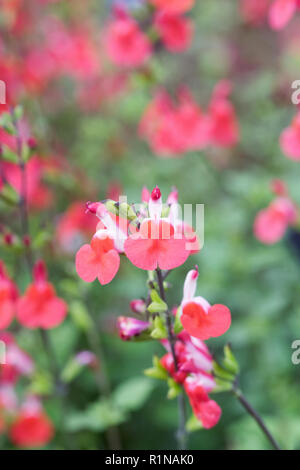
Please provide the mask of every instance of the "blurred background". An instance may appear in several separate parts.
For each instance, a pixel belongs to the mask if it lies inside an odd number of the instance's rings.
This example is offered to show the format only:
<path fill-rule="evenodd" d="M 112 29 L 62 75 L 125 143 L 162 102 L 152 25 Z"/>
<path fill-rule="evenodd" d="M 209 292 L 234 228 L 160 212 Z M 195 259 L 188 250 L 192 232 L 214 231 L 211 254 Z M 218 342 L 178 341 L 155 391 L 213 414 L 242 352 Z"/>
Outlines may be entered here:
<path fill-rule="evenodd" d="M 3 0 L 0 9 L 0 78 L 7 83 L 8 99 L 12 105 L 23 104 L 25 126 L 34 137 L 35 153 L 40 162 L 37 191 L 29 202 L 31 235 L 36 253 L 46 261 L 51 281 L 69 306 L 69 314 L 62 325 L 50 332 L 59 366 L 63 370 L 77 352 L 90 349 L 94 344 L 100 355 L 100 390 L 112 390 L 112 397 L 122 405 L 116 408 L 109 399 L 99 402 L 99 391 L 90 368 L 85 369 L 72 379 L 64 412 L 71 448 L 87 449 L 108 448 L 107 429 L 116 424 L 123 449 L 173 449 L 177 419 L 176 402 L 166 398 L 166 384 L 143 377 L 143 370 L 150 367 L 153 353 L 162 356 L 163 349 L 158 342 L 134 343 L 120 341 L 115 328 L 116 317 L 130 314 L 129 301 L 147 295 L 145 275 L 124 258 L 115 281 L 103 288 L 96 282 L 87 285 L 76 276 L 74 258 L 76 250 L 93 234 L 93 216 L 83 216 L 86 202 L 126 194 L 129 202 L 139 202 L 144 184 L 150 189 L 158 185 L 165 199 L 174 185 L 178 188 L 180 204 L 205 204 L 205 243 L 203 249 L 170 275 L 169 305 L 178 305 L 181 301 L 184 276 L 193 265 L 199 264 L 198 294 L 215 303 L 228 304 L 232 313 L 232 327 L 223 337 L 207 341 L 211 352 L 219 358 L 225 342 L 230 342 L 241 367 L 241 387 L 248 399 L 261 414 L 284 448 L 300 448 L 299 365 L 293 365 L 291 343 L 300 336 L 300 260 L 286 236 L 276 244 L 264 245 L 253 236 L 253 225 L 257 212 L 269 205 L 273 198 L 270 183 L 275 177 L 284 180 L 294 201 L 300 204 L 298 163 L 285 157 L 280 149 L 279 137 L 297 112 L 291 101 L 291 83 L 300 77 L 300 14 L 281 32 L 272 30 L 263 15 L 257 20 L 247 16 L 238 0 L 206 0 L 198 1 L 186 16 L 192 20 L 194 32 L 190 47 L 179 53 L 171 52 L 156 42 L 151 57 L 138 67 L 121 67 L 107 57 L 103 36 L 112 16 L 113 1 L 36 1 L 16 2 Z M 155 92 L 162 87 L 173 97 L 184 83 L 203 110 L 208 107 L 214 87 L 222 79 L 230 79 L 232 86 L 230 100 L 234 107 L 239 127 L 239 141 L 231 147 L 211 146 L 203 150 L 184 152 L 164 158 L 154 152 L 138 131 L 140 121 Z M 269 445 L 260 430 L 229 393 L 214 396 L 222 408 L 222 417 L 216 428 L 194 432 L 189 439 L 190 449 L 267 449 Z M 46 358 L 36 333 L 14 324 L 10 328 L 20 345 L 36 362 L 37 371 L 29 383 L 24 378 L 17 386 L 21 389 L 28 388 L 44 397 L 44 406 L 56 427 L 56 435 L 46 448 L 60 448 L 65 446 L 60 424 L 62 410 L 57 399 L 49 393 L 50 381 Z M 22 255 L 15 247 L 5 243 L 6 226 L 17 233 L 18 223 L 15 210 L 1 202 L 2 241 L 0 251 L 11 275 L 22 292 L 30 281 Z M 142 1 L 123 1 L 145 31 L 149 26 L 149 13 Z M 0 438 L 1 448 L 13 448 L 10 441 L 4 433 Z M 49 47 L 62 55 L 57 63 L 49 53 Z M 92 316 L 94 327 L 88 327 L 87 311 Z"/>

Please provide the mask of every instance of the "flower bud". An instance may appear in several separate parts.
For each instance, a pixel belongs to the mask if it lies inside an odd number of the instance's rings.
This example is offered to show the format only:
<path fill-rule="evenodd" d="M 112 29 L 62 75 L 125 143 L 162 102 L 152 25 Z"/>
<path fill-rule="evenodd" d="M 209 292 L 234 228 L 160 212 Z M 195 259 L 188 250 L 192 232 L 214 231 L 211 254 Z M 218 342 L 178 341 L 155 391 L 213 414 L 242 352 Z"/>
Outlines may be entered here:
<path fill-rule="evenodd" d="M 134 318 L 121 316 L 122 317 L 119 317 L 117 322 L 117 326 L 119 333 L 120 338 L 123 340 L 127 341 L 139 336 L 142 333 L 149 328 L 150 324 L 149 322 L 145 322 Z"/>
<path fill-rule="evenodd" d="M 130 302 L 130 307 L 132 311 L 133 312 L 137 314 L 141 314 L 145 313 L 146 309 L 146 304 L 144 300 L 140 299 L 135 299 Z"/>

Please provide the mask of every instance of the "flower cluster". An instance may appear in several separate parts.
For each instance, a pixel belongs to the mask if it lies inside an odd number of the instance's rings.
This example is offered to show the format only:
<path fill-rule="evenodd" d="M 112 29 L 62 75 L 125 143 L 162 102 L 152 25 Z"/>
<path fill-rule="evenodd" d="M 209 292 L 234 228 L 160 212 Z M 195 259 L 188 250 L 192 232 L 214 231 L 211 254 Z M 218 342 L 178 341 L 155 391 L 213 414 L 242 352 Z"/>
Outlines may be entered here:
<path fill-rule="evenodd" d="M 130 206 L 125 205 L 124 217 L 122 217 L 122 203 L 119 208 L 118 215 L 109 212 L 108 207 L 118 211 L 118 205 L 110 200 L 108 204 L 98 203 L 88 203 L 87 207 L 89 211 L 94 212 L 100 220 L 97 230 L 90 243 L 82 246 L 76 256 L 76 269 L 79 276 L 86 282 L 92 282 L 97 278 L 102 285 L 110 283 L 117 273 L 120 265 L 120 254 L 125 254 L 132 264 L 141 269 L 151 271 L 157 268 L 168 270 L 182 265 L 195 250 L 197 243 L 196 235 L 191 229 L 186 227 L 183 221 L 177 219 L 175 213 L 177 203 L 174 201 L 168 205 L 168 217 L 162 217 L 163 206 L 160 189 L 156 187 L 152 192 L 148 202 L 143 204 L 140 211 L 137 215 Z"/>
<path fill-rule="evenodd" d="M 154 52 L 154 48 L 161 44 L 170 52 L 182 52 L 188 48 L 192 39 L 193 28 L 191 20 L 182 15 L 184 12 L 192 8 L 193 2 L 189 1 L 184 7 L 182 2 L 151 2 L 155 7 L 154 13 L 149 15 L 147 19 L 148 27 L 148 32 L 144 32 L 134 17 L 124 8 L 120 6 L 115 7 L 113 17 L 106 27 L 103 40 L 105 45 L 105 49 L 110 60 L 116 65 L 126 67 L 137 67 L 143 65 Z"/>
<path fill-rule="evenodd" d="M 210 428 L 217 424 L 221 415 L 221 409 L 215 401 L 210 399 L 208 394 L 216 388 L 216 383 L 213 373 L 213 361 L 208 348 L 203 340 L 223 335 L 229 329 L 231 322 L 231 315 L 229 309 L 223 305 L 216 305 L 212 307 L 203 297 L 195 296 L 198 273 L 198 269 L 193 269 L 188 273 L 184 283 L 183 298 L 180 307 L 173 309 L 175 320 L 171 333 L 171 339 L 161 339 L 161 342 L 168 352 L 155 364 L 156 370 L 149 369 L 146 373 L 151 376 L 168 380 L 171 392 L 179 393 L 182 386 L 189 399 L 194 415 L 204 428 Z M 153 338 L 158 340 L 165 335 L 163 322 L 155 314 L 149 317 L 149 311 L 152 312 L 152 306 L 147 305 L 143 300 L 134 300 L 131 304 L 132 311 L 143 319 L 123 316 L 118 318 L 118 327 L 120 338 L 127 341 L 132 340 L 139 341 Z M 162 374 L 161 367 L 166 371 L 167 375 Z M 176 392 L 176 384 L 180 385 Z"/>
<path fill-rule="evenodd" d="M 131 309 L 138 318 L 119 316 L 117 324 L 120 337 L 125 341 L 159 339 L 168 351 L 156 365 L 163 377 L 171 383 L 171 387 L 181 394 L 184 389 L 190 401 L 195 416 L 205 429 L 216 425 L 221 415 L 221 410 L 217 403 L 209 398 L 208 393 L 214 389 L 216 384 L 212 373 L 213 363 L 207 347 L 203 341 L 223 335 L 229 328 L 231 323 L 231 312 L 225 305 L 210 305 L 203 297 L 195 296 L 198 274 L 198 269 L 193 269 L 188 273 L 184 284 L 183 297 L 180 307 L 174 310 L 174 318 L 169 311 L 165 298 L 163 273 L 182 265 L 192 253 L 197 252 L 199 248 L 199 241 L 191 228 L 187 228 L 183 221 L 179 218 L 177 207 L 177 192 L 174 188 L 169 196 L 167 206 L 163 207 L 160 189 L 156 187 L 151 193 L 144 187 L 142 194 L 142 204 L 138 212 L 134 212 L 133 207 L 126 204 L 110 201 L 87 204 L 87 209 L 100 219 L 97 230 L 90 243 L 81 247 L 76 256 L 76 269 L 79 276 L 86 282 L 92 282 L 97 278 L 101 285 L 108 284 L 115 277 L 120 265 L 120 254 L 125 254 L 132 264 L 141 269 L 148 271 L 149 281 L 149 295 L 147 300 L 139 299 L 131 301 Z M 190 240 L 194 246 L 187 248 Z M 109 212 L 108 207 L 115 212 Z"/>
<path fill-rule="evenodd" d="M 241 0 L 241 12 L 246 21 L 255 25 L 262 24 L 267 17 L 272 30 L 281 30 L 287 25 L 300 7 L 300 3 L 299 0 Z"/>
<path fill-rule="evenodd" d="M 261 210 L 257 215 L 254 222 L 254 234 L 257 239 L 263 243 L 268 244 L 272 244 L 278 242 L 285 235 L 286 231 L 289 226 L 295 226 L 299 220 L 299 209 L 291 199 L 289 196 L 286 186 L 281 180 L 274 180 L 272 183 L 272 190 L 276 196 L 275 198 L 266 209 Z"/>
<path fill-rule="evenodd" d="M 178 156 L 188 151 L 202 150 L 208 146 L 223 147 L 233 147 L 239 139 L 239 128 L 234 108 L 229 99 L 231 88 L 230 82 L 222 81 L 216 85 L 206 112 L 197 104 L 191 93 L 186 87 L 179 90 L 177 104 L 174 103 L 166 91 L 162 90 L 158 92 L 145 111 L 140 123 L 139 134 L 146 139 L 154 153 L 164 157 Z"/>

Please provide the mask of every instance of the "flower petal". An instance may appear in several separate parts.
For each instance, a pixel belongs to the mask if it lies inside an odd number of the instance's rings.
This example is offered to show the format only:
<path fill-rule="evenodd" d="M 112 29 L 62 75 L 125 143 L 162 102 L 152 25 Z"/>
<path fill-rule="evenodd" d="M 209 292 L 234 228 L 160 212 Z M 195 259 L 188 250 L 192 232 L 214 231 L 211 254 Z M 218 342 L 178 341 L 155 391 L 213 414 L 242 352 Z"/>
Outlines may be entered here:
<path fill-rule="evenodd" d="M 168 240 L 160 240 L 159 245 L 160 248 L 158 252 L 158 265 L 162 270 L 166 270 L 175 268 L 183 264 L 187 259 L 190 253 L 186 248 L 187 241 L 184 239 L 170 239 Z"/>
<path fill-rule="evenodd" d="M 97 276 L 100 284 L 105 285 L 111 282 L 117 273 L 120 265 L 120 256 L 116 250 L 111 250 L 104 254 L 101 258 L 101 263 L 98 268 L 98 272 Z"/>
<path fill-rule="evenodd" d="M 290 20 L 294 14 L 297 8 L 297 4 L 296 0 L 275 0 L 270 9 L 269 16 L 269 21 L 270 25 L 273 29 L 278 30 L 284 28 Z"/>
<path fill-rule="evenodd" d="M 151 271 L 157 269 L 157 251 L 154 247 L 153 240 L 149 239 L 136 237 L 137 233 L 135 236 L 132 236 L 127 239 L 124 245 L 124 250 L 126 255 L 131 262 L 137 267 L 141 269 Z"/>
<path fill-rule="evenodd" d="M 79 250 L 76 255 L 76 269 L 78 276 L 86 282 L 91 282 L 95 280 L 97 276 L 99 268 L 99 262 L 96 262 L 94 252 L 90 246 L 87 244 L 82 246 Z"/>

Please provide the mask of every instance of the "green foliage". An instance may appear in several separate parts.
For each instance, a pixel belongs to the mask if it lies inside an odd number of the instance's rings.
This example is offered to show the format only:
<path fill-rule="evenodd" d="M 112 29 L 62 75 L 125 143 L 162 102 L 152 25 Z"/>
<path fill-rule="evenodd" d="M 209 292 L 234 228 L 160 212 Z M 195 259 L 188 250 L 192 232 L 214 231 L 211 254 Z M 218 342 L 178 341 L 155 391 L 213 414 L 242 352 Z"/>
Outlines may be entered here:
<path fill-rule="evenodd" d="M 102 399 L 88 406 L 84 411 L 71 413 L 67 421 L 67 429 L 73 432 L 79 431 L 85 429 L 96 431 L 103 431 L 108 428 L 122 423 L 128 419 L 128 413 L 135 411 L 143 406 L 145 402 L 148 398 L 154 386 L 153 382 L 146 378 L 141 377 L 137 377 L 128 380 L 117 387 L 110 399 Z"/>

